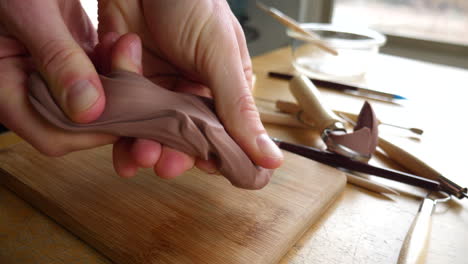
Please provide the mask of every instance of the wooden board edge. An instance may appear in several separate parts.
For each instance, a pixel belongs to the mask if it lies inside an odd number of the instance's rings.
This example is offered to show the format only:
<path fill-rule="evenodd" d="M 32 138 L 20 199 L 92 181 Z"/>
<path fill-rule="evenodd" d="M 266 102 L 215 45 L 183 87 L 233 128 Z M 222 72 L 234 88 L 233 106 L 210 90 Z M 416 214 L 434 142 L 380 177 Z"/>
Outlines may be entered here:
<path fill-rule="evenodd" d="M 283 248 L 285 249 L 278 253 L 276 257 L 272 259 L 271 263 L 278 263 L 285 257 L 288 252 L 302 237 L 302 236 L 316 224 L 319 218 L 323 217 L 323 215 L 339 197 L 339 196 L 343 195 L 344 189 L 347 182 L 346 177 L 343 172 L 340 181 L 341 181 L 339 186 L 336 190 L 336 194 L 333 198 L 334 193 L 330 192 L 325 192 L 328 194 L 324 200 L 328 200 L 329 201 L 318 209 L 316 215 L 312 214 L 306 219 L 306 225 L 305 223 L 306 228 L 304 228 L 298 232 L 293 236 L 291 238 L 288 243 L 291 246 Z"/>
<path fill-rule="evenodd" d="M 106 257 L 110 260 L 117 258 L 131 259 L 133 256 L 118 256 L 109 248 L 97 239 L 93 239 L 93 237 L 90 233 L 91 231 L 74 219 L 58 206 L 50 202 L 44 195 L 30 187 L 28 184 L 15 177 L 5 170 L 0 167 L 0 184 L 2 184 L 16 195 L 63 228 L 99 252 L 102 256 Z M 294 230 L 290 240 L 286 240 L 284 248 L 273 255 L 265 256 L 265 263 L 278 263 L 299 240 L 334 202 L 342 193 L 346 183 L 346 178 L 343 173 L 342 177 L 336 177 L 340 183 L 332 192 L 323 190 L 319 195 L 322 199 L 328 201 L 317 209 L 308 210 L 316 212 L 315 214 L 309 214 L 302 220 L 306 222 L 303 226 L 305 228 Z M 24 142 L 3 149 L 9 151 L 10 148 L 20 144 L 24 144 Z M 56 221 L 55 219 L 61 219 L 61 222 Z"/>
<path fill-rule="evenodd" d="M 82 240 L 88 245 L 98 251 L 102 256 L 107 258 L 112 262 L 113 255 L 111 254 L 112 250 L 108 249 L 105 245 L 92 237 L 84 226 L 74 219 L 58 206 L 52 204 L 39 192 L 35 190 L 0 167 L 0 184 L 1 184 L 31 206 L 46 216 L 61 227 L 69 232 L 78 239 Z M 54 219 L 61 219 L 63 223 L 57 221 Z"/>

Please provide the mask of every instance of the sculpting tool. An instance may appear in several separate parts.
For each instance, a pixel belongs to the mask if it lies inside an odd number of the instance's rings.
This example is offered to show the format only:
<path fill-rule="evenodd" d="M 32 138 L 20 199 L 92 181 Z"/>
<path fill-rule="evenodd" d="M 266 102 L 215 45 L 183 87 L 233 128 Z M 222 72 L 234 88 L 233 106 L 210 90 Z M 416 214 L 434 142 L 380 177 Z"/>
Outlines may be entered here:
<path fill-rule="evenodd" d="M 282 100 L 277 100 L 276 102 L 272 100 L 271 102 L 275 104 L 277 109 L 282 112 L 291 114 L 295 115 L 299 115 L 303 122 L 308 123 L 310 122 L 310 117 L 305 116 L 301 113 L 302 109 L 299 105 L 295 103 Z M 411 128 L 383 122 L 380 120 L 378 120 L 379 124 L 382 125 L 389 126 L 406 130 L 416 134 L 421 135 L 424 133 L 423 129 L 417 128 Z M 333 112 L 343 118 L 345 117 L 354 120 L 354 123 L 357 119 L 357 115 L 350 113 L 341 111 L 333 110 Z"/>
<path fill-rule="evenodd" d="M 352 84 L 348 84 L 340 82 L 333 81 L 327 80 L 321 80 L 313 78 L 307 77 L 312 81 L 318 86 L 324 88 L 331 89 L 352 94 L 354 95 L 366 97 L 372 99 L 390 102 L 394 102 L 400 100 L 405 100 L 408 99 L 400 95 L 378 91 L 365 87 Z M 286 73 L 273 72 L 269 72 L 268 76 L 281 79 L 288 80 L 293 79 L 294 75 Z"/>
<path fill-rule="evenodd" d="M 442 185 L 444 190 L 448 193 L 460 199 L 464 198 L 468 198 L 468 188 L 464 188 L 455 183 L 444 176 L 412 154 L 386 140 L 379 136 L 378 146 L 393 160 L 402 166 L 416 173 L 422 177 L 433 180 L 438 181 Z M 350 123 L 353 124 L 355 121 L 344 118 Z"/>
<path fill-rule="evenodd" d="M 348 171 L 344 171 L 347 178 L 347 183 L 353 184 L 353 185 L 378 193 L 383 193 L 387 194 L 400 195 L 399 192 L 398 192 L 391 188 L 382 184 L 376 182 L 356 175 L 352 172 Z"/>
<path fill-rule="evenodd" d="M 301 128 L 313 128 L 313 126 L 309 126 L 305 124 L 296 118 L 288 114 L 275 112 L 273 111 L 269 111 L 261 107 L 257 106 L 258 110 L 259 110 L 260 118 L 262 122 L 271 124 L 282 125 L 290 127 Z"/>
<path fill-rule="evenodd" d="M 423 199 L 417 214 L 404 240 L 397 263 L 398 264 L 412 264 L 425 263 L 425 259 L 427 251 L 427 248 L 430 236 L 432 217 L 431 217 L 438 203 L 446 202 L 450 200 L 451 196 L 440 199 L 431 198 L 429 193 L 426 198 Z"/>
<path fill-rule="evenodd" d="M 379 123 L 386 126 L 388 126 L 405 130 L 407 130 L 413 133 L 418 135 L 422 135 L 424 132 L 425 131 L 419 128 L 405 127 L 393 124 L 381 122 Z"/>
<path fill-rule="evenodd" d="M 272 7 L 269 7 L 258 1 L 257 0 L 256 4 L 258 8 L 264 11 L 270 15 L 284 25 L 292 30 L 302 34 L 304 36 L 297 37 L 303 40 L 311 43 L 315 45 L 324 51 L 336 56 L 338 52 L 327 44 L 327 43 L 320 39 L 318 35 L 309 31 L 305 30 L 301 27 L 299 23 L 292 18 L 286 15 L 277 9 Z"/>
<path fill-rule="evenodd" d="M 440 182 L 415 175 L 397 170 L 381 168 L 365 163 L 353 160 L 344 156 L 338 154 L 325 151 L 308 146 L 286 142 L 280 140 L 276 138 L 271 138 L 280 148 L 333 167 L 346 169 L 369 174 L 376 176 L 423 188 L 432 191 L 441 191 L 454 196 L 459 199 L 468 198 L 467 189 L 459 186 L 452 182 L 449 184 L 445 182 Z"/>
<path fill-rule="evenodd" d="M 361 110 L 358 124 L 352 132 L 348 132 L 342 119 L 330 110 L 330 108 L 325 106 L 320 93 L 311 81 L 304 75 L 299 75 L 290 80 L 289 89 L 298 102 L 301 107 L 307 115 L 311 118 L 313 123 L 318 129 L 321 134 L 321 138 L 326 145 L 329 151 L 336 153 L 355 160 L 367 162 L 369 160 L 377 145 L 377 139 L 378 135 L 376 118 L 370 105 L 366 102 Z"/>
<path fill-rule="evenodd" d="M 305 128 L 313 128 L 313 127 L 303 123 L 298 119 L 289 114 L 275 112 L 275 111 L 270 109 L 274 107 L 265 107 L 261 104 L 257 105 L 259 111 L 262 122 L 288 126 L 290 127 Z M 365 189 L 378 193 L 383 193 L 394 194 L 399 195 L 399 193 L 389 187 L 371 180 L 358 176 L 354 175 L 349 171 L 344 171 L 347 178 L 347 182 Z M 259 101 L 264 101 L 270 103 L 275 102 L 267 99 L 259 98 L 255 98 Z"/>
<path fill-rule="evenodd" d="M 327 149 L 333 152 L 318 153 L 311 150 L 307 153 L 307 148 L 298 150 L 296 146 L 292 148 L 307 156 L 319 161 L 333 166 L 384 177 L 431 190 L 443 191 L 460 199 L 468 197 L 467 188 L 463 188 L 434 171 L 435 175 L 425 176 L 426 178 L 393 170 L 387 170 L 369 165 L 363 162 L 366 155 L 370 155 L 377 145 L 378 137 L 376 126 L 377 122 L 375 116 L 373 116 L 370 123 L 363 127 L 364 123 L 369 121 L 368 111 L 365 119 L 359 119 L 354 131 L 351 135 L 353 137 L 345 137 L 343 141 L 334 142 L 342 138 L 336 137 L 335 131 L 339 132 L 344 125 L 341 120 L 331 111 L 323 105 L 319 97 L 319 92 L 310 80 L 303 75 L 292 78 L 290 85 L 290 89 L 299 104 L 309 116 L 322 133 L 322 137 L 327 145 Z M 359 137 L 355 137 L 359 131 L 364 132 Z M 361 112 L 360 117 L 365 117 L 366 112 Z M 369 129 L 371 133 L 364 133 L 365 129 Z M 373 110 L 368 105 L 369 111 Z M 424 168 L 428 168 L 427 164 Z"/>
<path fill-rule="evenodd" d="M 369 164 L 353 160 L 347 157 L 334 153 L 303 145 L 286 142 L 280 140 L 274 137 L 273 140 L 280 148 L 334 167 L 342 168 L 355 171 L 369 174 L 404 183 L 423 188 L 428 190 L 437 191 L 441 190 L 442 185 L 439 182 L 396 170 L 382 168 L 370 165 Z M 448 192 L 450 190 L 443 190 Z"/>

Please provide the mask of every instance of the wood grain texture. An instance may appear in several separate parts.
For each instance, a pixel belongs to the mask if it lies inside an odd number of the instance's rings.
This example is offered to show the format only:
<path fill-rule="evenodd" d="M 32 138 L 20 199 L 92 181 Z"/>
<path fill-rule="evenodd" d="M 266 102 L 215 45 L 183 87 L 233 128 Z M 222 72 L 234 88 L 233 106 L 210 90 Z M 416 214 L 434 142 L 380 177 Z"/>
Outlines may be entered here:
<path fill-rule="evenodd" d="M 111 264 L 112 262 L 51 219 L 34 208 L 9 190 L 0 185 L 0 263 L 5 264 L 34 264 L 38 263 L 57 264 Z"/>
<path fill-rule="evenodd" d="M 466 106 L 463 85 L 468 83 L 468 70 L 427 63 L 379 54 L 361 84 L 371 87 L 381 88 L 410 98 L 406 107 L 390 105 L 378 101 L 372 102 L 378 117 L 385 122 L 423 128 L 425 132 L 419 140 L 407 138 L 414 135 L 382 126 L 381 132 L 393 143 L 403 148 L 462 186 L 468 186 L 465 157 L 468 141 L 452 137 L 447 132 L 453 130 L 455 135 L 463 135 L 468 129 L 468 123 L 463 119 Z M 401 196 L 385 197 L 348 184 L 344 192 L 288 252 L 279 263 L 283 264 L 339 264 L 343 263 L 364 264 L 380 264 L 397 263 L 400 250 L 406 234 L 417 212 L 420 202 L 428 193 L 409 186 L 374 177 L 372 180 L 381 182 L 399 191 Z M 17 264 L 41 263 L 56 264 L 108 264 L 109 262 L 85 243 L 75 237 L 12 193 L 0 185 L 0 263 Z M 432 226 L 426 264 L 438 264 L 443 263 L 466 264 L 468 257 L 467 243 L 468 231 L 468 204 L 465 200 L 439 204 L 432 218 Z M 268 77 L 267 71 L 286 71 L 290 68 L 291 56 L 288 47 L 253 58 L 253 65 L 258 81 L 254 92 L 256 97 L 272 100 L 295 101 L 288 88 L 288 82 Z M 265 124 L 269 134 L 287 141 L 319 147 L 324 147 L 318 133 L 314 130 Z M 365 99 L 355 96 L 351 96 L 318 87 L 327 103 L 333 109 L 349 113 L 358 113 Z M 372 164 L 403 170 L 403 168 L 378 152 L 371 162 Z M 0 147 L 5 138 L 0 135 Z"/>
<path fill-rule="evenodd" d="M 419 127 L 424 129 L 424 135 L 419 140 L 408 137 L 414 135 L 382 126 L 381 132 L 388 140 L 406 150 L 462 186 L 467 186 L 466 165 L 463 161 L 468 147 L 468 141 L 459 139 L 459 135 L 468 130 L 468 122 L 463 121 L 463 109 L 466 109 L 466 99 L 460 85 L 468 82 L 468 74 L 467 70 L 422 62 L 380 54 L 376 58 L 362 82 L 355 83 L 403 95 L 409 99 L 406 106 L 398 106 L 377 101 L 371 101 L 377 116 L 383 121 L 410 127 Z M 415 216 L 420 203 L 427 193 L 411 186 L 371 177 L 375 181 L 381 182 L 398 191 L 401 195 L 397 197 L 386 197 L 373 194 L 361 188 L 348 184 L 344 193 L 311 229 L 307 231 L 282 260 L 280 264 L 315 264 L 364 263 L 380 264 L 396 263 L 404 238 Z M 468 257 L 466 238 L 468 234 L 468 202 L 464 200 L 440 204 L 432 217 L 432 228 L 426 264 L 454 263 L 465 264 Z M 286 72 L 291 70 L 291 50 L 286 47 L 257 57 L 253 59 L 253 67 L 257 78 L 256 97 L 268 100 L 279 100 L 296 101 L 289 90 L 289 82 L 268 77 L 268 71 Z M 273 125 L 266 125 L 268 132 L 274 137 L 300 144 L 308 144 L 315 147 L 324 147 L 317 131 Z M 358 113 L 365 99 L 318 87 L 325 101 L 332 109 L 349 113 Z M 405 169 L 378 152 L 371 161 L 372 164 L 401 170 Z"/>
<path fill-rule="evenodd" d="M 275 173 L 270 184 L 261 191 L 250 191 L 234 188 L 223 177 L 201 173 L 195 169 L 174 180 L 166 181 L 155 177 L 151 171 L 141 171 L 137 177 L 130 179 L 119 178 L 114 174 L 110 160 L 110 148 L 106 147 L 93 150 L 74 153 L 61 158 L 46 158 L 26 144 L 19 144 L 0 152 L 1 181 L 10 189 L 70 230 L 116 263 L 270 263 L 278 261 L 338 195 L 345 185 L 345 176 L 336 170 L 285 152 L 286 161 L 284 166 Z"/>

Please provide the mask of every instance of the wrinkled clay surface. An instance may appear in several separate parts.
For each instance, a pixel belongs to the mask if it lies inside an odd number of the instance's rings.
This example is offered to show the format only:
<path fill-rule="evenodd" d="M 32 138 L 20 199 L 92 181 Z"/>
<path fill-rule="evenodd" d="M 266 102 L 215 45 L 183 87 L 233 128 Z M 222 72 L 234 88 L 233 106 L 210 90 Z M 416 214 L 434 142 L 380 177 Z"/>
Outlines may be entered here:
<path fill-rule="evenodd" d="M 102 132 L 119 136 L 150 139 L 155 140 L 167 146 L 203 159 L 214 158 L 218 163 L 220 172 L 235 186 L 248 189 L 260 189 L 268 183 L 273 171 L 256 166 L 243 151 L 227 133 L 214 112 L 213 100 L 193 95 L 179 93 L 167 90 L 136 74 L 123 71 L 117 71 L 105 76 L 100 76 L 106 95 L 106 107 L 104 112 L 97 121 L 87 124 L 78 124 L 70 121 L 55 102 L 50 93 L 45 83 L 38 74 L 31 75 L 28 85 L 30 90 L 30 100 L 35 109 L 46 119 L 53 124 L 65 130 L 79 132 Z"/>

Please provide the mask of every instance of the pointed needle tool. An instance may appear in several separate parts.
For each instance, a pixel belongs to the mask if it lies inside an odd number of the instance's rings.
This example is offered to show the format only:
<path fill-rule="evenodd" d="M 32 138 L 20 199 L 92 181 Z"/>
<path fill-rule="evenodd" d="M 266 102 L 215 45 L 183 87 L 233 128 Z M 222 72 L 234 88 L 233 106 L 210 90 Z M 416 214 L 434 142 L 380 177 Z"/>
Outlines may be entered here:
<path fill-rule="evenodd" d="M 331 90 L 339 91 L 345 93 L 357 96 L 366 97 L 371 99 L 389 102 L 395 103 L 397 101 L 403 100 L 407 100 L 407 98 L 403 96 L 396 94 L 388 93 L 372 89 L 362 86 L 335 81 L 327 80 L 323 80 L 309 77 L 310 80 L 316 85 L 321 88 L 325 88 Z M 267 76 L 271 77 L 286 80 L 290 80 L 295 76 L 289 73 L 277 72 L 272 72 L 270 71 Z"/>

